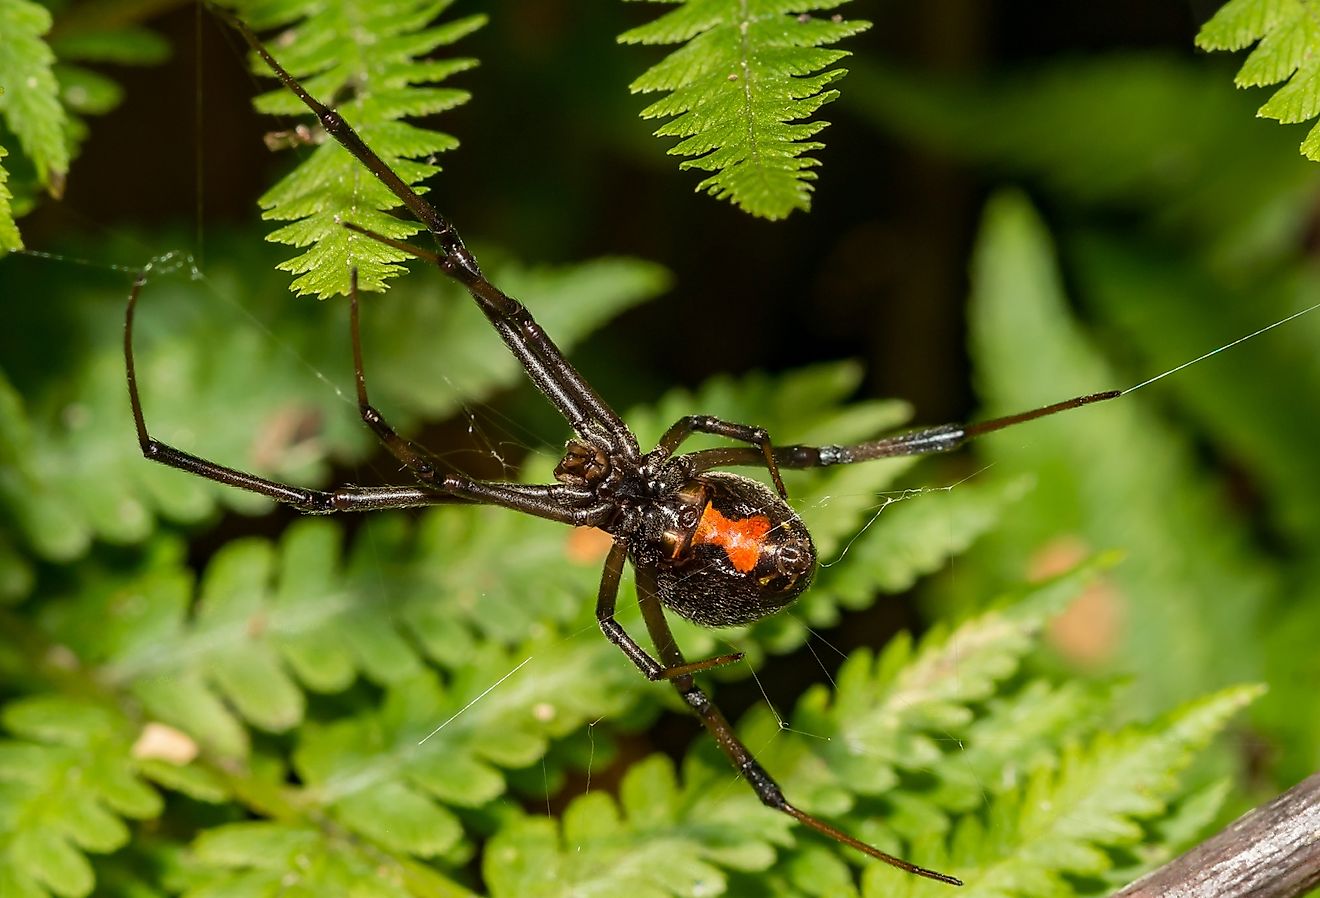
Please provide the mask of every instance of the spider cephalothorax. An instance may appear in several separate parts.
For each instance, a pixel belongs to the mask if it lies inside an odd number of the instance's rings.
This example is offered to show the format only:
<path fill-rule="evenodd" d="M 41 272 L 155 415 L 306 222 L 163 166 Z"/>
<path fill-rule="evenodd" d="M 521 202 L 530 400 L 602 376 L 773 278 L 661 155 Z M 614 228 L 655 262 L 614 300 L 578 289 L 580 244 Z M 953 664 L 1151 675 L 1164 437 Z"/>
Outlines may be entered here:
<path fill-rule="evenodd" d="M 126 311 L 125 352 L 129 394 L 141 450 L 148 459 L 280 501 L 312 514 L 459 503 L 495 505 L 566 524 L 601 528 L 613 537 L 597 596 L 596 617 L 604 634 L 651 680 L 670 680 L 762 803 L 839 842 L 907 871 L 956 885 L 958 879 L 902 861 L 854 838 L 792 805 L 695 681 L 694 673 L 742 659 L 740 652 L 689 663 L 678 648 L 663 612 L 664 607 L 708 627 L 745 624 L 791 604 L 812 582 L 817 554 L 803 521 L 791 510 L 779 469 L 824 467 L 888 457 L 950 451 L 973 436 L 1122 394 L 1098 393 L 975 425 L 948 425 L 845 446 L 774 446 L 764 429 L 703 415 L 684 416 L 668 429 L 652 451 L 643 455 L 631 430 L 570 364 L 525 307 L 488 281 L 450 223 L 374 153 L 342 117 L 318 101 L 277 63 L 249 28 L 220 10 L 295 95 L 317 116 L 321 127 L 387 187 L 434 236 L 439 252 L 419 249 L 346 222 L 344 226 L 430 262 L 464 286 L 536 386 L 575 431 L 555 472 L 556 483 L 543 485 L 479 480 L 439 472 L 420 449 L 398 435 L 368 400 L 358 325 L 356 275 L 353 279 L 350 326 L 359 409 L 363 422 L 416 481 L 413 485 L 309 489 L 273 481 L 192 455 L 153 438 L 148 431 L 136 385 L 132 348 L 132 316 L 145 278 L 136 281 Z M 641 647 L 615 619 L 616 598 L 626 560 L 635 566 L 638 603 L 658 659 Z M 746 445 L 674 454 L 694 432 L 723 437 Z M 744 476 L 713 469 L 752 466 L 764 468 L 775 489 Z"/>

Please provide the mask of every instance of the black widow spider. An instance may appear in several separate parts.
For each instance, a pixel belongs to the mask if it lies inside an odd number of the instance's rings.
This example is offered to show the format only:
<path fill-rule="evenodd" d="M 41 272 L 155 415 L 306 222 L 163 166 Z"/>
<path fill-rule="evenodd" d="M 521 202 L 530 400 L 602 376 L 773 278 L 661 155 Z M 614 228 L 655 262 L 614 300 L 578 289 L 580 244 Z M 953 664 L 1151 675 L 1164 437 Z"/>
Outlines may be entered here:
<path fill-rule="evenodd" d="M 135 280 L 126 308 L 125 334 L 127 384 L 141 450 L 148 459 L 282 502 L 308 513 L 378 510 L 455 503 L 495 505 L 578 527 L 597 527 L 613 537 L 599 588 L 596 613 L 600 627 L 648 679 L 670 681 L 762 803 L 835 840 L 905 871 L 953 885 L 963 884 L 954 877 L 911 864 L 856 839 L 792 805 L 692 677 L 694 673 L 741 660 L 741 652 L 688 663 L 678 647 L 663 613 L 665 607 L 705 627 L 746 624 L 785 608 L 810 585 L 818 561 L 810 533 L 789 506 L 780 471 L 950 451 L 981 434 L 1121 395 L 1121 391 L 1100 392 L 973 425 L 947 424 L 847 446 L 774 446 L 765 429 L 702 415 L 686 415 L 670 427 L 653 450 L 643 453 L 629 428 L 566 359 L 525 308 L 486 279 L 454 228 L 376 155 L 343 118 L 311 96 L 272 56 L 247 25 L 219 10 L 290 90 L 317 116 L 322 127 L 397 196 L 430 231 L 440 250 L 435 254 L 344 222 L 344 226 L 429 262 L 465 287 L 534 383 L 575 431 L 549 485 L 480 481 L 437 471 L 414 445 L 397 434 L 368 400 L 359 333 L 356 271 L 352 278 L 350 325 L 358 402 L 363 421 L 418 483 L 414 486 L 343 487 L 322 491 L 291 486 L 211 462 L 158 441 L 149 434 L 140 403 L 132 349 L 133 313 L 146 275 Z M 625 559 L 633 563 L 642 617 L 660 660 L 648 653 L 614 619 L 616 600 Z M 749 445 L 674 455 L 681 443 L 693 433 L 713 434 Z M 776 489 L 744 476 L 713 469 L 734 466 L 765 466 Z"/>

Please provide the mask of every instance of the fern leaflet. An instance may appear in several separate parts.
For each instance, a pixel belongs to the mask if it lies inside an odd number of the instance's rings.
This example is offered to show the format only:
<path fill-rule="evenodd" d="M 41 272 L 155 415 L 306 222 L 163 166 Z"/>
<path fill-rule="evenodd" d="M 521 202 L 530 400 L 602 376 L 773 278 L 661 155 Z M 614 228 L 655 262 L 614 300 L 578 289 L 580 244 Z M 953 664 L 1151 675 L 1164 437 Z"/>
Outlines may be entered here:
<path fill-rule="evenodd" d="M 1258 111 L 1258 115 L 1287 123 L 1307 122 L 1320 114 L 1320 15 L 1308 0 L 1229 0 L 1201 29 L 1196 38 L 1197 46 L 1207 50 L 1238 50 L 1256 44 L 1236 76 L 1235 83 L 1240 87 L 1268 86 L 1286 82 Z M 1320 161 L 1320 125 L 1308 132 L 1301 145 L 1301 153 L 1309 159 Z"/>
<path fill-rule="evenodd" d="M 280 40 L 277 56 L 284 67 L 303 82 L 312 95 L 335 107 L 374 151 L 408 184 L 415 185 L 440 170 L 433 157 L 458 145 L 450 135 L 408 124 L 404 118 L 436 114 L 467 102 L 468 92 L 436 85 L 477 63 L 470 58 L 426 59 L 425 55 L 460 39 L 485 24 L 485 15 L 471 15 L 437 25 L 430 24 L 453 0 L 398 0 L 365 6 L 352 0 L 252 2 L 239 7 L 244 19 L 257 28 L 287 26 L 287 39 Z M 382 290 L 386 279 L 402 272 L 403 253 L 343 228 L 344 220 L 396 238 L 407 238 L 422 228 L 387 213 L 399 205 L 398 199 L 335 141 L 326 140 L 301 164 L 259 199 L 267 219 L 290 222 L 267 235 L 269 240 L 309 250 L 279 267 L 297 275 L 290 289 L 323 297 L 348 293 L 350 269 L 356 267 L 362 290 Z M 259 111 L 286 116 L 307 114 L 301 102 L 282 87 L 257 99 Z M 270 72 L 259 60 L 254 67 L 264 75 Z"/>
<path fill-rule="evenodd" d="M 0 145 L 0 253 L 16 250 L 24 248 L 15 222 L 12 206 L 12 194 L 8 187 L 8 174 L 2 161 L 8 154 L 4 147 Z"/>
<path fill-rule="evenodd" d="M 163 808 L 159 794 L 143 781 L 139 763 L 129 754 L 133 738 L 132 725 L 112 711 L 84 701 L 46 695 L 15 701 L 4 708 L 3 726 L 16 738 L 0 742 L 0 894 L 25 898 L 52 893 L 67 898 L 86 895 L 93 889 L 94 873 L 83 852 L 109 853 L 129 842 L 129 830 L 121 818 L 153 818 Z"/>
<path fill-rule="evenodd" d="M 1152 724 L 1137 725 L 1067 746 L 1055 766 L 1040 769 L 1019 789 L 994 797 L 984 813 L 963 817 L 945 847 L 926 842 L 925 862 L 942 864 L 961 871 L 969 884 L 965 894 L 985 898 L 1026 898 L 1075 893 L 1064 882 L 1066 876 L 1102 877 L 1114 864 L 1106 849 L 1137 846 L 1146 838 L 1141 824 L 1163 813 L 1177 793 L 1178 775 L 1230 718 L 1264 690 L 1242 685 L 1185 704 Z M 866 871 L 863 898 L 902 898 L 943 895 L 939 886 L 877 865 Z"/>
<path fill-rule="evenodd" d="M 0 117 L 35 167 L 42 186 L 58 195 L 69 166 L 69 154 L 64 135 L 66 116 L 59 99 L 59 85 L 53 71 L 54 54 L 42 38 L 51 28 L 51 13 L 39 4 L 25 0 L 0 0 L 0 32 L 5 36 L 0 42 Z"/>
<path fill-rule="evenodd" d="M 641 112 L 643 118 L 674 118 L 656 131 L 656 136 L 681 138 L 669 153 L 689 157 L 679 166 L 713 173 L 696 186 L 719 198 L 728 199 L 752 215 L 780 220 L 796 209 L 807 210 L 818 160 L 806 154 L 824 147 L 813 139 L 828 123 L 809 119 L 825 104 L 837 98 L 838 91 L 830 87 L 846 70 L 828 68 L 848 53 L 826 47 L 869 28 L 869 22 L 814 18 L 809 11 L 836 8 L 847 0 L 680 0 L 681 6 L 650 23 L 625 32 L 619 39 L 623 43 L 685 44 L 631 83 L 633 93 L 669 92 Z"/>

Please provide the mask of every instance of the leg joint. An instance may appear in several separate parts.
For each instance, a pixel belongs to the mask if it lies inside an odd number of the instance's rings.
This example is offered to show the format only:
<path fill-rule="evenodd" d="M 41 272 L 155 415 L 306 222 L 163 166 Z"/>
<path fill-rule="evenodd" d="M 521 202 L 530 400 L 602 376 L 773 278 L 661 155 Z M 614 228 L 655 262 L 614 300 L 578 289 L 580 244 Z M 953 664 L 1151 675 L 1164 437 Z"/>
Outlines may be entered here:
<path fill-rule="evenodd" d="M 741 764 L 741 772 L 753 789 L 762 803 L 769 807 L 779 810 L 784 810 L 788 805 L 780 787 L 761 766 L 758 762 L 750 757 Z"/>

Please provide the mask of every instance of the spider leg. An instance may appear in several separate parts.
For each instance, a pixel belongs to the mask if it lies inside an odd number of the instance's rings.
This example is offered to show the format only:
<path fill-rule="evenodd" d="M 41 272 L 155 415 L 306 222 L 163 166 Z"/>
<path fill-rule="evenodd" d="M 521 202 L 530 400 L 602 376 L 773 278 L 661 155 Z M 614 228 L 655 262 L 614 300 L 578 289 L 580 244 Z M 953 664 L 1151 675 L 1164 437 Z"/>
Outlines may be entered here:
<path fill-rule="evenodd" d="M 641 455 L 635 438 L 624 422 L 573 367 L 524 306 L 489 282 L 451 223 L 394 172 L 358 135 L 343 117 L 317 100 L 272 56 L 250 28 L 226 10 L 212 6 L 214 12 L 238 32 L 273 71 L 277 78 L 315 114 L 323 128 L 399 199 L 401 203 L 429 229 L 441 251 L 435 260 L 441 270 L 466 288 L 512 353 L 516 356 L 536 386 L 558 410 L 579 437 L 633 460 Z M 357 229 L 379 240 L 379 235 Z"/>
<path fill-rule="evenodd" d="M 780 468 L 799 469 L 848 464 L 889 457 L 912 456 L 948 452 L 961 447 L 968 441 L 984 434 L 1069 410 L 1119 397 L 1123 391 L 1108 391 L 1077 397 L 1015 414 L 972 424 L 949 424 L 910 431 L 872 441 L 849 445 L 818 446 L 794 445 L 776 447 L 773 451 L 774 460 Z M 762 454 L 749 449 L 735 448 L 694 451 L 685 457 L 694 474 L 717 467 L 758 465 L 763 462 Z"/>
<path fill-rule="evenodd" d="M 360 334 L 359 309 L 358 273 L 355 267 L 350 274 L 350 333 L 354 365 L 355 381 L 359 410 L 362 420 L 373 432 L 384 446 L 418 481 L 429 486 L 434 485 L 437 479 L 437 472 L 415 444 L 399 435 L 369 401 L 366 385 Z"/>
<path fill-rule="evenodd" d="M 745 778 L 763 804 L 791 816 L 802 824 L 863 853 L 907 872 L 951 885 L 963 885 L 962 881 L 954 877 L 912 864 L 858 840 L 789 803 L 777 782 L 769 775 L 738 736 L 730 723 L 688 673 L 671 679 L 673 685 L 741 775 Z M 654 574 L 649 569 L 637 568 L 637 591 L 644 621 L 661 658 L 674 670 L 683 666 L 684 658 L 676 643 L 657 596 Z"/>
<path fill-rule="evenodd" d="M 675 422 L 662 436 L 653 454 L 661 461 L 669 458 L 683 441 L 695 433 L 706 433 L 752 444 L 759 450 L 780 497 L 787 500 L 787 493 L 779 471 L 779 466 L 769 434 L 764 428 L 730 422 L 712 416 L 702 415 L 687 415 Z"/>
<path fill-rule="evenodd" d="M 619 544 L 614 543 L 606 560 L 598 596 L 597 613 L 598 622 L 607 639 L 622 651 L 648 679 L 654 681 L 688 677 L 693 673 L 738 662 L 745 656 L 740 652 L 723 655 L 697 662 L 687 662 L 680 657 L 676 664 L 662 665 L 643 649 L 623 628 L 614 617 L 618 590 L 626 555 L 625 549 Z"/>
<path fill-rule="evenodd" d="M 310 513 L 365 511 L 456 503 L 488 504 L 506 507 L 532 515 L 578 526 L 598 524 L 610 510 L 606 503 L 592 502 L 589 491 L 564 485 L 532 485 L 480 481 L 446 474 L 437 476 L 426 486 L 341 487 L 330 490 L 317 490 L 282 483 L 219 464 L 178 449 L 151 436 L 145 420 L 137 382 L 133 346 L 133 325 L 137 301 L 146 279 L 142 273 L 135 279 L 126 307 L 124 336 L 125 370 L 130 402 L 140 448 L 145 458 L 211 480 L 252 492 Z"/>

